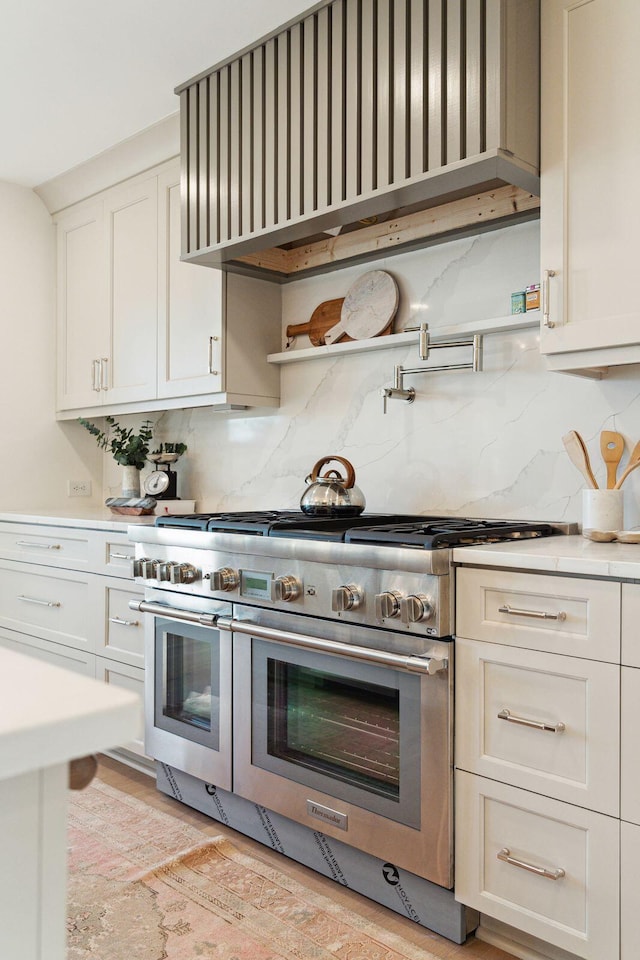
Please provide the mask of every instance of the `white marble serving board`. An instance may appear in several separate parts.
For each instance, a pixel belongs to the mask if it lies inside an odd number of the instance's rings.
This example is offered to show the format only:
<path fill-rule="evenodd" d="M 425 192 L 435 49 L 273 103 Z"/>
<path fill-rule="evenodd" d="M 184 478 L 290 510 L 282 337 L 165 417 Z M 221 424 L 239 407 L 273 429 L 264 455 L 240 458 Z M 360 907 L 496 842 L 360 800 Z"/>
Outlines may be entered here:
<path fill-rule="evenodd" d="M 345 333 L 353 339 L 358 340 L 377 336 L 389 325 L 396 313 L 399 301 L 398 287 L 394 278 L 388 272 L 377 270 L 368 272 L 357 279 L 347 292 L 341 311 L 341 320 L 325 334 L 325 344 L 333 343 L 340 336 Z"/>

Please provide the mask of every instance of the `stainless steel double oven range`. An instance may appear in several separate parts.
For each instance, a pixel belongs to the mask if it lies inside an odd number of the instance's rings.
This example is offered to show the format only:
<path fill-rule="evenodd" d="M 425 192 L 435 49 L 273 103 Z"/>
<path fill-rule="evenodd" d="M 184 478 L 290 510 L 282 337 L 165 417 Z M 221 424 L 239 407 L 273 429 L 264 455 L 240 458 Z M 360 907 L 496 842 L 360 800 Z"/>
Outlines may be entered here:
<path fill-rule="evenodd" d="M 452 545 L 546 535 L 555 531 L 546 524 L 367 514 L 348 518 L 311 518 L 295 511 L 158 517 L 155 526 L 130 526 L 129 537 L 136 542 L 135 577 L 146 584 L 145 599 L 135 607 L 147 614 L 146 752 L 161 762 L 445 888 L 453 886 L 452 752 L 453 744 L 453 600 L 451 553 Z"/>

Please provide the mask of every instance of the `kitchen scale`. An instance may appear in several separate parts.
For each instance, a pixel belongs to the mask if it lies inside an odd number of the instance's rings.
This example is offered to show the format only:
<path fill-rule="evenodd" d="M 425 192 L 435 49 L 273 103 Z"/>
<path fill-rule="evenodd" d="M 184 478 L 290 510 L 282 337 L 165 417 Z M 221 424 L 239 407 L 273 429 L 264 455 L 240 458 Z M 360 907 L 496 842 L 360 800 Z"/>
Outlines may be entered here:
<path fill-rule="evenodd" d="M 179 499 L 177 495 L 177 473 L 171 469 L 171 464 L 176 462 L 182 454 L 162 452 L 148 454 L 147 459 L 156 464 L 156 469 L 146 477 L 143 483 L 144 492 L 149 496 L 157 500 L 166 499 Z"/>

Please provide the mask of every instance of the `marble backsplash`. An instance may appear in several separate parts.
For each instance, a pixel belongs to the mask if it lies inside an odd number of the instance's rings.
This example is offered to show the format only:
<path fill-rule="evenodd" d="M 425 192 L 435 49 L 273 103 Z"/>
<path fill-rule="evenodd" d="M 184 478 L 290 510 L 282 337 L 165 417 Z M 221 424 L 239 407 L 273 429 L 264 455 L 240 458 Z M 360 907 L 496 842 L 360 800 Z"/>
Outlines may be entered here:
<path fill-rule="evenodd" d="M 638 367 L 619 368 L 601 382 L 549 372 L 539 354 L 536 328 L 484 337 L 484 372 L 444 372 L 406 378 L 418 393 L 413 404 L 391 401 L 384 416 L 380 388 L 391 384 L 394 364 L 417 366 L 417 346 L 345 356 L 315 358 L 282 366 L 281 408 L 267 413 L 219 414 L 208 408 L 167 412 L 156 423 L 156 438 L 188 443 L 188 452 L 179 464 L 179 495 L 196 500 L 198 509 L 296 508 L 313 464 L 324 455 L 339 454 L 352 462 L 369 510 L 580 521 L 582 479 L 564 451 L 561 437 L 572 427 L 580 431 L 587 443 L 598 482 L 604 486 L 605 472 L 599 452 L 599 433 L 603 428 L 621 431 L 627 444 L 623 465 L 640 434 L 640 381 Z M 296 282 L 283 287 L 283 325 L 305 321 L 319 302 L 344 295 L 355 278 L 370 268 L 389 270 L 397 280 L 401 292 L 395 330 L 427 320 L 434 336 L 442 326 L 509 315 L 511 294 L 539 278 L 539 223 L 529 222 Z M 640 524 L 640 469 L 625 483 L 625 527 Z M 470 351 L 439 351 L 434 362 L 467 360 Z M 105 495 L 117 491 L 117 479 L 108 466 Z M 308 347 L 307 338 L 298 338 L 292 349 Z"/>

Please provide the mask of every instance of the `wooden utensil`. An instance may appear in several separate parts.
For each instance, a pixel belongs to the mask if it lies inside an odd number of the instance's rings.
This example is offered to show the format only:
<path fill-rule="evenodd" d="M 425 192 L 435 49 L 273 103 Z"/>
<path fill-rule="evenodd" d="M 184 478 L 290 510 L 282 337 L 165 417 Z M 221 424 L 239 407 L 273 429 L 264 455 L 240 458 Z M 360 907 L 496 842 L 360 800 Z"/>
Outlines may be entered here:
<path fill-rule="evenodd" d="M 340 321 L 342 307 L 345 298 L 339 298 L 322 302 L 314 310 L 309 321 L 305 323 L 289 325 L 286 329 L 286 337 L 289 339 L 299 335 L 307 334 L 313 347 L 324 345 L 326 332 Z M 352 339 L 344 334 L 341 339 L 347 340 Z"/>
<path fill-rule="evenodd" d="M 566 450 L 572 462 L 582 474 L 586 481 L 588 486 L 592 489 L 598 488 L 591 466 L 586 446 L 582 438 L 578 432 L 574 430 L 566 434 L 562 439 Z"/>
<path fill-rule="evenodd" d="M 617 469 L 623 455 L 625 442 L 623 436 L 617 432 L 605 430 L 601 432 L 600 439 L 600 447 L 602 457 L 606 465 L 607 473 L 607 489 L 615 489 Z"/>
<path fill-rule="evenodd" d="M 638 441 L 633 449 L 626 467 L 622 474 L 615 484 L 614 489 L 620 489 L 622 485 L 631 472 L 636 469 L 636 467 L 640 466 L 640 441 Z"/>
<path fill-rule="evenodd" d="M 393 277 L 385 271 L 370 271 L 359 278 L 350 288 L 342 305 L 340 321 L 325 333 L 325 343 L 329 344 L 337 341 L 346 333 L 351 339 L 358 340 L 377 336 L 391 324 L 397 310 L 399 299 L 398 287 Z"/>

